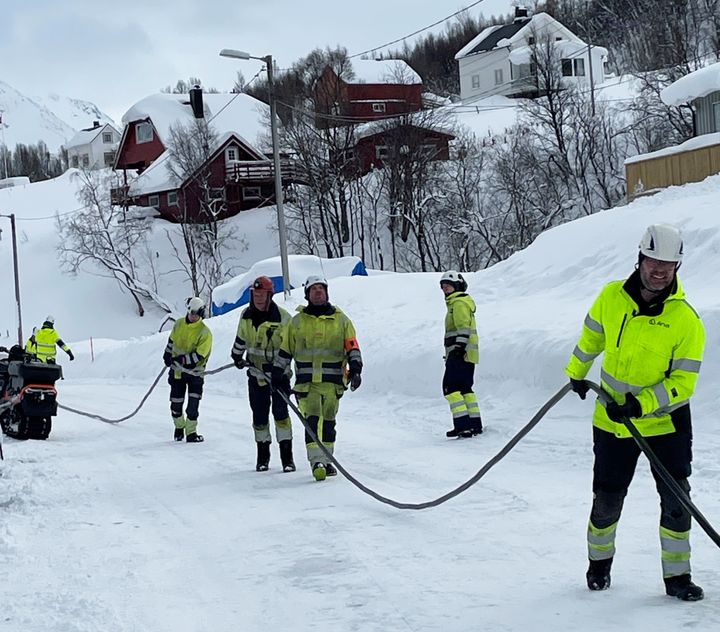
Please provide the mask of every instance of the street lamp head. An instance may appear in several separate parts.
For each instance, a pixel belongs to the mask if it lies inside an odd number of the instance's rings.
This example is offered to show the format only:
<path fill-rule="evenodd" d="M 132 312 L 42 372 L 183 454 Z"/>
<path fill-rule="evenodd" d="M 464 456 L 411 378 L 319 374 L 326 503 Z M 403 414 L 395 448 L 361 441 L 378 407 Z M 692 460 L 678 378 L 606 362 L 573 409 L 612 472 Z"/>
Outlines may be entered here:
<path fill-rule="evenodd" d="M 221 56 L 231 58 L 246 60 L 251 59 L 252 56 L 248 53 L 244 51 L 241 51 L 233 49 L 222 49 L 219 54 Z"/>

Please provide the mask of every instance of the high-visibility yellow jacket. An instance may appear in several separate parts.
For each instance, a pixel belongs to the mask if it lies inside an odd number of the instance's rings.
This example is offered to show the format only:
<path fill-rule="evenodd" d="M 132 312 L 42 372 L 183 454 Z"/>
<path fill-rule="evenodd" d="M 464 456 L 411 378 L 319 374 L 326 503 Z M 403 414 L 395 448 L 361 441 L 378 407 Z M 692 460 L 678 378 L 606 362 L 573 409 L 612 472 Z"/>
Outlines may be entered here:
<path fill-rule="evenodd" d="M 202 319 L 192 323 L 188 321 L 186 316 L 175 322 L 169 337 L 165 352 L 170 354 L 173 358 L 182 357 L 183 371 L 174 363 L 172 369 L 174 378 L 179 379 L 184 372 L 197 376 L 203 376 L 212 348 L 212 333 Z"/>
<path fill-rule="evenodd" d="M 477 332 L 475 316 L 476 306 L 472 298 L 464 292 L 455 292 L 445 297 L 447 312 L 445 320 L 445 330 L 444 343 L 446 356 L 460 345 L 465 347 L 464 360 L 470 363 L 477 364 L 479 360 L 479 341 Z"/>
<path fill-rule="evenodd" d="M 579 341 L 565 369 L 568 376 L 574 379 L 585 379 L 595 358 L 604 352 L 601 374 L 601 385 L 619 404 L 624 403 L 626 393 L 631 392 L 638 400 L 642 409 L 642 417 L 633 421 L 643 436 L 667 435 L 675 430 L 669 413 L 687 403 L 696 386 L 705 346 L 705 332 L 701 319 L 687 301 L 678 278 L 667 299 L 654 310 L 654 315 L 642 314 L 638 304 L 628 292 L 628 281 L 614 281 L 605 286 L 587 314 Z M 593 418 L 594 425 L 619 437 L 631 437 L 626 427 L 609 419 L 602 404 L 598 399 Z"/>
<path fill-rule="evenodd" d="M 34 332 L 27 342 L 25 348 L 27 352 L 36 355 L 38 359 L 44 362 L 50 361 L 54 362 L 56 358 L 56 346 L 61 347 L 66 353 L 70 353 L 70 348 L 60 337 L 59 333 L 52 327 L 43 326 L 42 328 Z"/>
<path fill-rule="evenodd" d="M 285 338 L 280 349 L 277 365 L 285 369 L 293 357 L 295 363 L 296 382 L 293 389 L 298 392 L 308 392 L 312 383 L 332 383 L 344 388 L 344 369 L 350 363 L 355 363 L 362 369 L 362 359 L 353 322 L 337 307 L 328 304 L 326 313 L 315 315 L 306 312 L 307 307 L 298 306 L 298 313 L 290 321 Z"/>
<path fill-rule="evenodd" d="M 231 354 L 233 360 L 240 358 L 247 352 L 247 360 L 254 366 L 269 375 L 273 365 L 277 363 L 279 352 L 291 318 L 288 312 L 284 309 L 271 302 L 268 312 L 262 315 L 262 321 L 256 326 L 253 321 L 253 310 L 257 318 L 258 312 L 251 307 L 247 307 L 242 313 L 238 325 L 236 337 Z M 268 382 L 253 374 L 261 386 Z"/>

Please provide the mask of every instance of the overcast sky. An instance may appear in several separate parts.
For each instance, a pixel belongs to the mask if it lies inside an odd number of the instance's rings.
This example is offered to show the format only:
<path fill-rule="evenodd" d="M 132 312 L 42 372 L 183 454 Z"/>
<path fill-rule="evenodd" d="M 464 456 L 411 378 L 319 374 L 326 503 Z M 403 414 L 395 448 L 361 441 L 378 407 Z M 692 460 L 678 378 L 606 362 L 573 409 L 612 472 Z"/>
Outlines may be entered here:
<path fill-rule="evenodd" d="M 194 76 L 201 78 L 204 84 L 226 92 L 232 87 L 237 69 L 249 80 L 262 66 L 262 62 L 232 60 L 218 57 L 220 48 L 237 48 L 258 56 L 272 54 L 283 68 L 317 47 L 344 45 L 353 54 L 411 33 L 470 4 L 473 0 L 365 0 L 354 2 L 347 0 L 132 0 L 112 4 L 87 0 L 32 0 L 25 2 L 4 1 L 0 16 L 0 78 L 28 96 L 54 93 L 92 101 L 118 122 L 125 111 L 137 100 L 179 80 Z M 470 10 L 473 15 L 505 12 L 513 0 L 487 0 Z"/>

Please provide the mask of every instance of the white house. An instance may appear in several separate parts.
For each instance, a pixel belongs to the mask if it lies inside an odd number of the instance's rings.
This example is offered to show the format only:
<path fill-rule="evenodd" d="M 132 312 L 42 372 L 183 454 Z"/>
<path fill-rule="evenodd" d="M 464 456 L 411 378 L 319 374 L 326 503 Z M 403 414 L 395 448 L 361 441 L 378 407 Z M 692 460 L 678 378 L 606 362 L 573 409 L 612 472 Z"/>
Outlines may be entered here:
<path fill-rule="evenodd" d="M 512 97 L 537 96 L 537 85 L 533 78 L 535 73 L 532 61 L 534 45 L 549 38 L 556 48 L 562 74 L 568 82 L 580 84 L 589 83 L 591 72 L 593 82 L 598 85 L 605 80 L 605 64 L 608 52 L 605 48 L 588 45 L 557 20 L 545 13 L 539 13 L 530 17 L 526 8 L 516 7 L 514 20 L 511 24 L 489 26 L 474 38 L 455 55 L 459 65 L 461 96 L 463 101 L 483 98 L 497 94 Z"/>
<path fill-rule="evenodd" d="M 112 167 L 120 139 L 120 133 L 110 124 L 101 125 L 98 121 L 93 121 L 93 127 L 80 130 L 67 144 L 69 167 L 92 169 L 99 169 L 105 167 Z"/>

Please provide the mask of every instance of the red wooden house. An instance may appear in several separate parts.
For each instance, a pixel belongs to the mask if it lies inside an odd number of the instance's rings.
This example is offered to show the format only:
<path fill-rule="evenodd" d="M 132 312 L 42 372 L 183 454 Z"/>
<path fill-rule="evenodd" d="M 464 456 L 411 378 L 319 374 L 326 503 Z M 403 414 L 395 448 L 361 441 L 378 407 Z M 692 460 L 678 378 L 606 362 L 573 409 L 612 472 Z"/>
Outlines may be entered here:
<path fill-rule="evenodd" d="M 420 110 L 422 106 L 423 83 L 419 75 L 403 60 L 354 60 L 351 65 L 341 70 L 328 66 L 314 86 L 314 96 L 317 128 L 324 128 L 380 119 Z"/>
<path fill-rule="evenodd" d="M 262 143 L 256 140 L 264 135 L 268 106 L 246 94 L 203 94 L 200 105 L 205 119 L 217 135 L 215 147 L 209 148 L 207 161 L 195 172 L 179 182 L 169 171 L 170 154 L 168 150 L 171 128 L 192 122 L 194 115 L 187 95 L 157 94 L 145 98 L 133 106 L 123 117 L 124 129 L 114 168 L 124 170 L 126 185 L 112 191 L 113 203 L 149 207 L 156 210 L 161 217 L 176 222 L 197 220 L 202 210 L 201 200 L 206 200 L 220 218 L 232 216 L 243 210 L 274 204 L 274 163 L 262 150 Z M 283 160 L 281 167 L 283 183 L 302 181 L 292 161 Z M 200 196 L 199 188 L 206 189 Z"/>

